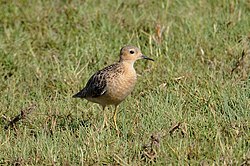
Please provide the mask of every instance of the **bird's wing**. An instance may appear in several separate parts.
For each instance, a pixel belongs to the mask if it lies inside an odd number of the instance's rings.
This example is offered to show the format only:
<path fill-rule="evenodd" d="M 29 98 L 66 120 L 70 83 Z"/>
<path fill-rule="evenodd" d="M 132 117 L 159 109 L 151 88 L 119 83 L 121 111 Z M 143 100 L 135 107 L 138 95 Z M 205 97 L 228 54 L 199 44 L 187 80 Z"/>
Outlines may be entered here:
<path fill-rule="evenodd" d="M 87 83 L 84 89 L 83 88 L 85 96 L 86 97 L 93 97 L 93 98 L 101 96 L 105 94 L 107 90 L 107 79 L 108 79 L 112 76 L 110 75 L 114 75 L 114 71 L 119 71 L 120 73 L 119 66 L 116 62 L 115 64 L 113 64 L 104 68 L 105 69 L 100 70 L 91 77 Z"/>
<path fill-rule="evenodd" d="M 98 97 L 104 94 L 107 90 L 107 82 L 105 78 L 105 72 L 99 71 L 93 75 L 89 80 L 86 85 L 84 89 L 83 89 L 85 94 L 83 95 L 86 97 L 94 97 L 92 98 Z"/>
<path fill-rule="evenodd" d="M 113 64 L 101 70 L 100 70 L 91 77 L 84 88 L 79 92 L 72 97 L 77 97 L 82 98 L 91 97 L 93 98 L 98 97 L 104 95 L 107 90 L 107 78 L 108 80 L 110 76 L 114 74 L 112 71 L 119 71 L 120 73 L 119 65 L 117 64 Z"/>

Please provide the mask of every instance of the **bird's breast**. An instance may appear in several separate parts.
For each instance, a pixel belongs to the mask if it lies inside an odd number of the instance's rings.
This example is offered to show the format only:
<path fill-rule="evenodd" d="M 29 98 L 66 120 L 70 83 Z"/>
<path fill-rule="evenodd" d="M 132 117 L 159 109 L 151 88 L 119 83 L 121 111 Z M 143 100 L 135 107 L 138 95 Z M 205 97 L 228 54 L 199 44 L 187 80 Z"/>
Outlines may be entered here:
<path fill-rule="evenodd" d="M 107 94 L 109 98 L 113 101 L 114 101 L 118 104 L 128 96 L 133 90 L 135 86 L 137 78 L 135 72 L 129 72 L 131 73 L 127 73 L 120 75 L 112 80 L 113 81 L 108 82 L 108 90 Z"/>

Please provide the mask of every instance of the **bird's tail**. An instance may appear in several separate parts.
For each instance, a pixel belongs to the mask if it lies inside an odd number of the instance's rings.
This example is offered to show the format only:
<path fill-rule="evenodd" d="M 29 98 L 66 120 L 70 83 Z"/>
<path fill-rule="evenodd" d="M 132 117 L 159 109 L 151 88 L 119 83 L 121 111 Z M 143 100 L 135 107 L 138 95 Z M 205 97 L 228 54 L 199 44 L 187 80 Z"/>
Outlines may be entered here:
<path fill-rule="evenodd" d="M 71 97 L 76 98 L 84 98 L 85 96 L 84 90 L 82 90 L 80 91 Z"/>

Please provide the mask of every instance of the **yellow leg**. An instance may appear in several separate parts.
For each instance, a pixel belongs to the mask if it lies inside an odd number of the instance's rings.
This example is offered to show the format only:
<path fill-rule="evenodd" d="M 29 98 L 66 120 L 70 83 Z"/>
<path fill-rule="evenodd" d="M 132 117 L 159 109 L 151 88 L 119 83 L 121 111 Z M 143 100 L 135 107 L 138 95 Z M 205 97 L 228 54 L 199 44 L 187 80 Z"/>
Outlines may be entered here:
<path fill-rule="evenodd" d="M 108 126 L 107 117 L 105 111 L 105 106 L 103 106 L 103 110 L 104 118 L 103 124 L 101 129 L 102 129 L 106 126 Z"/>
<path fill-rule="evenodd" d="M 119 130 L 117 126 L 116 120 L 117 110 L 117 106 L 115 106 L 115 109 L 113 118 L 116 131 L 119 132 Z"/>

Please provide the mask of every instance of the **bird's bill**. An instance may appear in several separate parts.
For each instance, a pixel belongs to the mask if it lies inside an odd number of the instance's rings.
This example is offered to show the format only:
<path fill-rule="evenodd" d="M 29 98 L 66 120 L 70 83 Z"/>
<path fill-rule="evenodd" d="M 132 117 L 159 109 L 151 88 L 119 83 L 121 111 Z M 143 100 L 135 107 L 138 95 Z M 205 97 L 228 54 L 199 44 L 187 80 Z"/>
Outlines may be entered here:
<path fill-rule="evenodd" d="M 144 55 L 142 55 L 142 58 L 148 60 L 154 61 L 154 59 L 152 59 Z"/>

